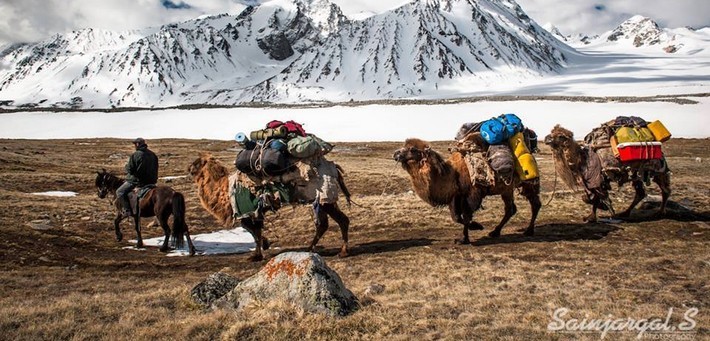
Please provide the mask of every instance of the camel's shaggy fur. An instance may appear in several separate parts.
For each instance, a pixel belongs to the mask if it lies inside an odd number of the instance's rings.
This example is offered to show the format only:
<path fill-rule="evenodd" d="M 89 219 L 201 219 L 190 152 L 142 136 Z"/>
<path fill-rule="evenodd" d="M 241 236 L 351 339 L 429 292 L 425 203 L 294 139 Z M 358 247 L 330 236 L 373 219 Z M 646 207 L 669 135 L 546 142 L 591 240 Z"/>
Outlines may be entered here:
<path fill-rule="evenodd" d="M 514 191 L 515 187 L 521 187 L 523 195 L 528 199 L 532 207 L 532 218 L 528 227 L 525 231 L 526 235 L 532 235 L 534 231 L 534 223 L 541 204 L 539 198 L 539 182 L 535 181 L 527 182 L 513 181 L 508 183 L 497 177 L 493 186 L 488 186 L 484 184 L 472 183 L 464 153 L 459 151 L 453 151 L 448 159 L 444 159 L 440 154 L 430 148 L 429 143 L 419 139 L 411 138 L 406 140 L 403 147 L 395 152 L 394 159 L 400 163 L 410 176 L 414 190 L 421 199 L 434 206 L 448 205 L 453 220 L 463 225 L 463 238 L 460 243 L 469 243 L 468 229 L 483 229 L 481 225 L 473 220 L 473 213 L 480 208 L 483 198 L 490 195 L 501 195 L 505 205 L 505 214 L 502 220 L 489 235 L 493 237 L 499 236 L 502 228 L 516 211 L 514 200 Z M 476 138 L 466 139 L 475 143 Z"/>
<path fill-rule="evenodd" d="M 586 161 L 584 155 L 595 155 L 596 151 L 592 149 L 585 149 L 575 141 L 572 132 L 556 124 L 548 136 L 546 136 L 544 142 L 551 147 L 555 161 L 555 169 L 560 178 L 572 189 L 582 188 L 585 192 L 584 201 L 592 205 L 592 212 L 583 220 L 594 223 L 597 219 L 597 209 L 612 209 L 608 191 L 611 187 L 611 180 L 600 167 L 599 173 L 586 171 L 593 174 L 584 174 Z M 657 169 L 647 167 L 656 164 L 649 162 L 635 162 L 627 163 L 619 170 L 610 175 L 617 181 L 620 186 L 627 182 L 632 182 L 636 193 L 633 201 L 627 209 L 616 216 L 622 217 L 628 216 L 633 209 L 646 195 L 642 177 L 644 172 L 648 172 L 661 189 L 662 195 L 662 201 L 659 215 L 665 214 L 666 205 L 671 192 L 669 171 L 665 164 L 665 160 L 661 160 Z M 592 175 L 597 179 L 601 179 L 599 185 L 590 185 L 585 179 Z"/>
<path fill-rule="evenodd" d="M 234 223 L 234 216 L 229 197 L 229 170 L 211 155 L 206 153 L 201 153 L 199 158 L 190 165 L 188 170 L 197 186 L 197 192 L 202 206 L 219 221 L 219 223 L 225 226 L 232 226 Z"/>

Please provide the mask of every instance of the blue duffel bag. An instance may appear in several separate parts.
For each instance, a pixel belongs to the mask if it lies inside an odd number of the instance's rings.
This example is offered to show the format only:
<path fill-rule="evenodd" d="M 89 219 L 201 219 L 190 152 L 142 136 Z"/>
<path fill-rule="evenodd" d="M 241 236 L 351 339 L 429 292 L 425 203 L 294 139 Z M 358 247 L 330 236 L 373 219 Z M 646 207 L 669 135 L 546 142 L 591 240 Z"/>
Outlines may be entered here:
<path fill-rule="evenodd" d="M 505 125 L 506 129 L 507 139 L 513 136 L 517 133 L 523 131 L 524 127 L 520 119 L 517 115 L 510 113 L 499 115 L 499 119 L 501 119 Z"/>
<path fill-rule="evenodd" d="M 506 125 L 498 118 L 491 118 L 481 124 L 480 130 L 481 136 L 487 143 L 492 145 L 499 144 L 508 139 Z"/>

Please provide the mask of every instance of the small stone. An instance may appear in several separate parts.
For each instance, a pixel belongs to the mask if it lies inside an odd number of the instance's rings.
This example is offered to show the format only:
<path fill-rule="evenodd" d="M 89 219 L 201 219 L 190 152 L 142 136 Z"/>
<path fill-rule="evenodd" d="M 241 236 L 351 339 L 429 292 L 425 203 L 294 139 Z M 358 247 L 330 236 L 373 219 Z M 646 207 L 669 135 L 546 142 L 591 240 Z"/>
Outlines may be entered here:
<path fill-rule="evenodd" d="M 82 221 L 88 221 L 92 218 L 88 216 L 85 216 L 80 218 Z"/>
<path fill-rule="evenodd" d="M 43 256 L 38 259 L 41 261 L 46 262 L 50 262 L 52 261 L 48 258 Z"/>
<path fill-rule="evenodd" d="M 373 283 L 368 286 L 365 290 L 363 294 L 365 296 L 369 296 L 379 294 L 385 291 L 385 286 L 381 284 L 377 284 Z"/>
<path fill-rule="evenodd" d="M 204 281 L 196 285 L 191 291 L 191 297 L 194 302 L 203 307 L 207 308 L 215 301 L 219 299 L 236 287 L 239 282 L 239 279 L 222 272 L 218 272 L 211 275 Z"/>
<path fill-rule="evenodd" d="M 51 222 L 50 220 L 46 219 L 41 219 L 37 220 L 34 220 L 28 223 L 27 225 L 31 227 L 32 229 L 40 231 L 44 231 L 52 229 Z"/>

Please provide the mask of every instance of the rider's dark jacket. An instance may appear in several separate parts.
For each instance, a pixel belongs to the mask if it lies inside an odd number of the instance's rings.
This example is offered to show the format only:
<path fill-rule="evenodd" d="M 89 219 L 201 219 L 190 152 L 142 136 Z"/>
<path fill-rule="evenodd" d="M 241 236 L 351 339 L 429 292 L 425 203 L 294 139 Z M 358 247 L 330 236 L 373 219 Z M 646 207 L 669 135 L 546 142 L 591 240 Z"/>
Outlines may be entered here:
<path fill-rule="evenodd" d="M 135 152 L 130 157 L 125 167 L 127 174 L 126 181 L 141 187 L 157 183 L 158 177 L 158 170 L 159 166 L 156 154 L 149 150 L 146 145 L 137 148 Z"/>

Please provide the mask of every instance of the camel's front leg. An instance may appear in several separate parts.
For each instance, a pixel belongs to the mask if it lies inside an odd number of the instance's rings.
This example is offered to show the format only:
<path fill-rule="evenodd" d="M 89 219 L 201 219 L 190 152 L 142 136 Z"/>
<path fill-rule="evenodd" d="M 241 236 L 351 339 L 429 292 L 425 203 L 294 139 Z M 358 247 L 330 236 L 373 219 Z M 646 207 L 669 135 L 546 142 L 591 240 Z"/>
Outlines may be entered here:
<path fill-rule="evenodd" d="M 255 221 L 250 218 L 241 219 L 242 226 L 252 235 L 255 241 L 255 250 L 253 255 L 248 259 L 251 261 L 259 261 L 263 260 L 262 247 L 262 239 L 263 221 L 259 220 Z"/>
<path fill-rule="evenodd" d="M 463 228 L 463 239 L 455 239 L 454 243 L 466 245 L 470 243 L 468 224 L 469 221 L 464 221 L 462 206 L 463 200 L 456 195 L 449 204 L 449 209 L 453 220 L 458 223 L 462 224 Z"/>
<path fill-rule="evenodd" d="M 624 211 L 618 214 L 619 217 L 628 217 L 637 204 L 643 200 L 646 196 L 646 192 L 644 186 L 643 181 L 638 178 L 634 180 L 633 179 L 632 184 L 635 190 L 635 196 L 633 201 L 629 207 Z"/>

